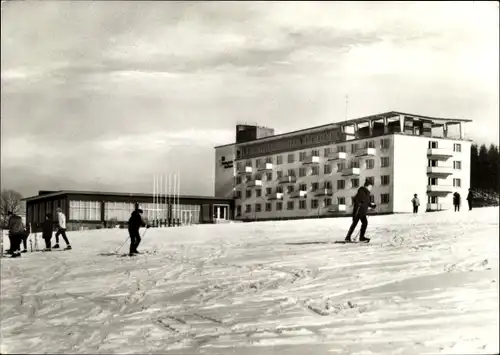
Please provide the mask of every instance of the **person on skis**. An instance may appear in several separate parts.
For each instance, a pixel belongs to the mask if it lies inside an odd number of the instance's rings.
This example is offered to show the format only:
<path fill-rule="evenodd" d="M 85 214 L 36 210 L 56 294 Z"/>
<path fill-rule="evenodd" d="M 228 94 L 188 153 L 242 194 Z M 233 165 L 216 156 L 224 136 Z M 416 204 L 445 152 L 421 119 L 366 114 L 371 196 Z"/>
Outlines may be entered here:
<path fill-rule="evenodd" d="M 14 257 L 20 257 L 21 255 L 20 247 L 26 233 L 25 227 L 21 217 L 17 215 L 10 211 L 8 211 L 8 225 L 10 244 L 10 249 L 6 252 Z"/>
<path fill-rule="evenodd" d="M 53 230 L 52 214 L 51 213 L 47 213 L 44 221 L 42 225 L 42 238 L 44 239 L 46 248 L 45 247 L 45 251 L 50 251 L 51 249 L 51 241 Z"/>
<path fill-rule="evenodd" d="M 56 210 L 57 215 L 58 219 L 58 226 L 57 231 L 55 235 L 56 243 L 53 248 L 57 249 L 58 247 L 59 249 L 59 236 L 60 234 L 63 238 L 66 244 L 66 246 L 65 250 L 71 250 L 72 248 L 68 239 L 66 235 L 66 217 L 62 211 L 62 210 L 59 206 Z"/>
<path fill-rule="evenodd" d="M 354 198 L 353 219 L 352 223 L 345 239 L 346 242 L 352 242 L 351 236 L 359 221 L 362 223 L 360 233 L 359 242 L 368 242 L 371 240 L 365 237 L 365 233 L 368 225 L 367 214 L 368 208 L 374 208 L 377 206 L 372 202 L 370 197 L 373 184 L 370 180 L 366 180 L 363 186 L 359 188 L 357 193 Z"/>
<path fill-rule="evenodd" d="M 142 217 L 143 210 L 137 207 L 131 214 L 131 216 L 128 222 L 128 229 L 131 243 L 130 244 L 130 248 L 129 255 L 132 256 L 139 253 L 137 249 L 141 241 L 141 239 L 139 231 L 140 227 L 146 227 L 146 225 Z"/>

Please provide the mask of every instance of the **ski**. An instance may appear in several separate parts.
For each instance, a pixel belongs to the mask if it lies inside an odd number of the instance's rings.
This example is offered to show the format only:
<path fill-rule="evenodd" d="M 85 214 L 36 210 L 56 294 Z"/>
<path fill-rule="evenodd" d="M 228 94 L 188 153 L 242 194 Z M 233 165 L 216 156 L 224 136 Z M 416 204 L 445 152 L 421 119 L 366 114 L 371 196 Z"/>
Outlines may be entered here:
<path fill-rule="evenodd" d="M 369 244 L 369 241 L 351 241 L 349 242 L 344 240 L 341 240 L 333 242 L 336 244 Z"/>

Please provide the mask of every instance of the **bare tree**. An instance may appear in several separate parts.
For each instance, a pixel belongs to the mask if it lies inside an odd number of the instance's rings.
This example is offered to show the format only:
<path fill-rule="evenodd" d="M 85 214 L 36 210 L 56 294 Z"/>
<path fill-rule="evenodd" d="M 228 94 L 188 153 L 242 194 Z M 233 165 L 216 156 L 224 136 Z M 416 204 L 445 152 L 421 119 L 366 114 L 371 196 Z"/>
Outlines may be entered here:
<path fill-rule="evenodd" d="M 22 195 L 18 192 L 14 190 L 5 190 L 5 189 L 1 191 L 0 202 L 0 219 L 2 224 L 5 224 L 7 219 L 7 213 L 10 211 L 14 213 L 20 213 Z"/>

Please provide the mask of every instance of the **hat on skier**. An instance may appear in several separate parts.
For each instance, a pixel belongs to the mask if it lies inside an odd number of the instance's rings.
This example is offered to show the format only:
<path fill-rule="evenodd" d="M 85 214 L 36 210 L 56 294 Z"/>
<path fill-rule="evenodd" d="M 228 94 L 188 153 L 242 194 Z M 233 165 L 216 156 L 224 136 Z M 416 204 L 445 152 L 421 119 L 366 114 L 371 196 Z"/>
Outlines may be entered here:
<path fill-rule="evenodd" d="M 59 207 L 57 207 L 56 210 L 56 212 L 62 212 L 62 209 Z"/>
<path fill-rule="evenodd" d="M 139 208 L 137 210 L 138 213 L 142 214 L 143 212 L 143 210 Z"/>

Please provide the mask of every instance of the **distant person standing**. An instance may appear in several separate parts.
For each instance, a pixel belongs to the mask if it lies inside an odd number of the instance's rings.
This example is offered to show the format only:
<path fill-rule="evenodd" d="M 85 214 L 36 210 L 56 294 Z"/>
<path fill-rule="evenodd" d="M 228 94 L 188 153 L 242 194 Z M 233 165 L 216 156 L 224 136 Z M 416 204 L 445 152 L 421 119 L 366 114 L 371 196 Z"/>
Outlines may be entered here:
<path fill-rule="evenodd" d="M 45 247 L 45 251 L 50 251 L 51 249 L 51 241 L 53 230 L 52 214 L 48 213 L 47 213 L 44 221 L 42 225 L 42 238 L 44 239 L 46 248 Z"/>
<path fill-rule="evenodd" d="M 58 218 L 58 229 L 55 235 L 56 241 L 56 243 L 53 248 L 59 248 L 59 236 L 60 234 L 63 238 L 66 244 L 66 246 L 65 250 L 71 250 L 72 248 L 68 239 L 66 235 L 66 217 L 62 211 L 62 210 L 59 206 L 56 210 L 56 211 Z"/>
<path fill-rule="evenodd" d="M 473 195 L 471 190 L 469 187 L 467 198 L 466 198 L 468 203 L 469 211 L 472 210 L 472 203 Z"/>
<path fill-rule="evenodd" d="M 461 198 L 459 193 L 457 192 L 456 191 L 453 195 L 453 199 L 454 211 L 460 211 Z"/>
<path fill-rule="evenodd" d="M 24 225 L 21 217 L 17 215 L 10 211 L 8 213 L 9 220 L 8 221 L 8 225 L 10 244 L 10 248 L 7 252 L 12 255 L 13 258 L 21 256 L 20 247 L 26 233 Z"/>
<path fill-rule="evenodd" d="M 413 207 L 413 214 L 418 213 L 418 209 L 420 205 L 419 199 L 417 195 L 418 194 L 414 194 L 414 196 L 412 200 L 411 200 Z"/>

